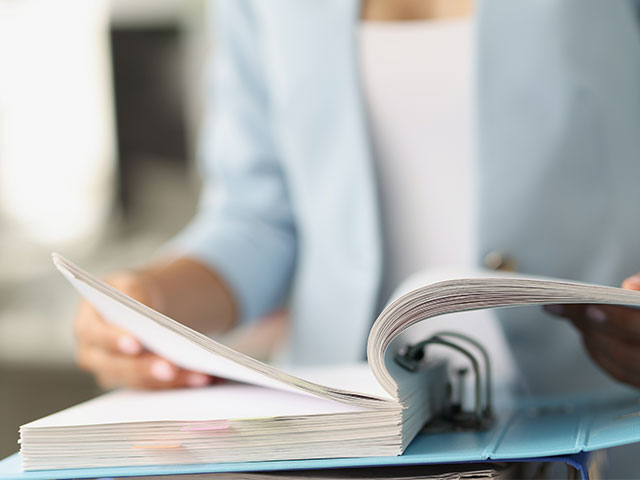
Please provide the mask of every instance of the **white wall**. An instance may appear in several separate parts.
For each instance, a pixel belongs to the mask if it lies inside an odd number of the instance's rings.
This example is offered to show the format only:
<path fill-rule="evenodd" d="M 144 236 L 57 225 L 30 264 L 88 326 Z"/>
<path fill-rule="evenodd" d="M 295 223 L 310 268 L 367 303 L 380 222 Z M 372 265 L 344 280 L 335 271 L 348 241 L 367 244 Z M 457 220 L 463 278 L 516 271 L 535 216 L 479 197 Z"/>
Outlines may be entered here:
<path fill-rule="evenodd" d="M 0 210 L 4 215 L 4 225 L 11 228 L 14 239 L 20 237 L 54 247 L 84 240 L 100 231 L 104 224 L 112 200 L 114 161 L 114 138 L 108 28 L 108 6 L 105 0 L 23 0 L 19 1 L 0 1 Z"/>

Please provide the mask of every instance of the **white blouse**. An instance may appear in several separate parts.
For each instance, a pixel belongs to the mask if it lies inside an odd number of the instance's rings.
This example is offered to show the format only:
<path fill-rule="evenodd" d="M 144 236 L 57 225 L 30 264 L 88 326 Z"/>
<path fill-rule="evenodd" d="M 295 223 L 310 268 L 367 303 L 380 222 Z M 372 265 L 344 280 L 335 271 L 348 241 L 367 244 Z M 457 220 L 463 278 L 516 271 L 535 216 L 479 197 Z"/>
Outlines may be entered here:
<path fill-rule="evenodd" d="M 386 300 L 405 279 L 416 272 L 421 272 L 418 283 L 424 284 L 424 277 L 434 276 L 429 281 L 436 281 L 444 268 L 448 271 L 467 272 L 474 267 L 475 239 L 475 192 L 473 59 L 473 22 L 469 18 L 410 22 L 363 22 L 360 29 L 361 70 L 378 180 L 385 246 L 385 267 L 381 296 Z M 439 317 L 415 326 L 403 333 L 403 341 L 409 343 L 426 338 L 440 330 L 457 330 L 481 341 L 490 353 L 494 370 L 494 390 L 505 394 L 518 388 L 513 361 L 499 324 L 490 312 L 479 311 Z M 436 349 L 441 356 L 449 357 L 454 367 L 469 364 L 465 358 L 446 349 Z M 472 405 L 472 388 L 468 383 L 466 405 Z"/>
<path fill-rule="evenodd" d="M 362 22 L 359 33 L 362 78 L 377 171 L 386 251 L 382 298 L 387 298 L 400 282 L 414 272 L 434 267 L 468 268 L 473 265 L 475 229 L 474 225 L 473 96 L 473 76 L 472 19 L 464 19 L 400 22 Z"/>

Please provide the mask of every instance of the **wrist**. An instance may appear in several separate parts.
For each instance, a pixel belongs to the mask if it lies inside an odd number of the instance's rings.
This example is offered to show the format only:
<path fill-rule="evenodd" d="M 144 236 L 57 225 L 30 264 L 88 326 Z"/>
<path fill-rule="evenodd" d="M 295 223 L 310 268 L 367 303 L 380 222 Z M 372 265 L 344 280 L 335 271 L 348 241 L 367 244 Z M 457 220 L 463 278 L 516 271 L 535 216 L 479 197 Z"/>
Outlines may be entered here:
<path fill-rule="evenodd" d="M 199 331 L 216 332 L 228 330 L 235 323 L 236 307 L 232 293 L 216 272 L 212 270 L 197 260 L 184 257 L 179 257 L 155 263 L 137 272 L 148 293 L 151 307 L 172 318 Z"/>

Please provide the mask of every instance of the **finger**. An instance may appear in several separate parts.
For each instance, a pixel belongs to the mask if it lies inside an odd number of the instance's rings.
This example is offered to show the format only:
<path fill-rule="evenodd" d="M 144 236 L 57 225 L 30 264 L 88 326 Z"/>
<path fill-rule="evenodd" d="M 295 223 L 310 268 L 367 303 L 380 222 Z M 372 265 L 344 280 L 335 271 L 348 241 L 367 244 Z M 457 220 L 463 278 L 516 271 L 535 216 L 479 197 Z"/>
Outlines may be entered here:
<path fill-rule="evenodd" d="M 141 388 L 168 388 L 191 387 L 202 387 L 213 383 L 213 378 L 209 375 L 180 368 L 172 364 L 166 360 L 154 354 L 147 354 L 142 360 L 143 365 L 140 367 L 141 373 L 135 381 L 138 381 Z"/>
<path fill-rule="evenodd" d="M 631 344 L 627 342 L 621 342 L 606 335 L 595 333 L 597 334 L 587 335 L 583 336 L 583 343 L 591 356 L 607 373 L 617 380 L 629 384 L 636 386 L 640 386 L 640 371 L 637 366 L 640 365 L 640 351 L 638 344 Z"/>
<path fill-rule="evenodd" d="M 76 317 L 75 332 L 79 344 L 96 346 L 102 349 L 127 355 L 138 355 L 144 350 L 139 341 L 131 334 L 115 326 L 109 324 L 103 320 L 95 309 L 87 302 L 83 302 Z"/>
<path fill-rule="evenodd" d="M 640 343 L 631 341 L 623 340 L 611 336 L 605 333 L 594 331 L 582 337 L 612 361 L 628 372 L 635 375 L 640 375 Z"/>
<path fill-rule="evenodd" d="M 622 284 L 622 288 L 632 290 L 636 290 L 640 291 L 640 273 L 638 273 L 624 280 Z"/>
<path fill-rule="evenodd" d="M 109 367 L 100 372 L 99 377 L 102 385 L 110 388 L 123 386 L 138 389 L 166 389 L 188 387 L 202 387 L 213 383 L 212 378 L 207 375 L 178 368 L 162 358 L 149 354 L 150 358 L 140 358 L 122 357 L 116 360 L 112 358 L 108 359 L 110 363 Z"/>
<path fill-rule="evenodd" d="M 640 340 L 640 310 L 632 307 L 619 306 L 615 305 L 591 305 L 586 307 L 585 312 L 586 316 L 591 320 L 598 319 L 601 324 L 609 326 L 612 330 L 617 330 L 619 334 L 627 337 L 630 339 Z"/>
<path fill-rule="evenodd" d="M 163 389 L 185 387 L 201 387 L 212 383 L 213 379 L 209 376 L 201 373 L 181 369 L 162 358 L 148 352 L 136 357 L 129 357 L 112 353 L 96 348 L 87 348 L 79 354 L 78 362 L 86 369 L 95 373 L 100 385 L 106 388 L 122 387 L 122 386 L 141 389 Z"/>
<path fill-rule="evenodd" d="M 87 302 L 83 302 L 76 318 L 76 334 L 79 342 L 90 343 L 113 352 L 120 352 L 127 355 L 137 355 L 143 351 L 143 347 L 135 337 L 124 330 L 109 324 L 102 319 L 97 311 Z M 147 305 L 151 304 L 148 286 L 143 279 L 143 275 L 133 272 L 121 272 L 106 278 L 107 283 L 129 296 Z"/>
<path fill-rule="evenodd" d="M 617 336 L 625 340 L 640 340 L 640 310 L 634 308 L 614 305 L 588 304 L 566 304 L 562 305 L 547 305 L 543 308 L 546 312 L 556 316 L 560 316 L 572 320 L 575 326 L 581 330 L 596 330 L 610 335 Z"/>
<path fill-rule="evenodd" d="M 177 368 L 165 360 L 158 357 L 153 359 L 144 359 L 119 356 L 93 348 L 88 348 L 85 352 L 78 355 L 78 363 L 84 369 L 94 374 L 99 385 L 106 389 L 125 387 L 140 389 L 165 389 L 185 387 L 201 387 L 220 382 L 220 380 L 201 373 L 189 371 Z"/>

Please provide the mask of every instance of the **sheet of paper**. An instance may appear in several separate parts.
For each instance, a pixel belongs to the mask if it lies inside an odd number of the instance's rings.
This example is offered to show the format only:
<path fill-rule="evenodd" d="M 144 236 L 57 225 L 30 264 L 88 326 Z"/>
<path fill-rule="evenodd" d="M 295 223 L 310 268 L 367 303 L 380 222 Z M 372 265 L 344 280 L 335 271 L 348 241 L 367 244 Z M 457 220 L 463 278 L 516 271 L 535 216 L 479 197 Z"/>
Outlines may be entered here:
<path fill-rule="evenodd" d="M 310 381 L 315 383 L 345 390 L 350 390 L 374 396 L 392 399 L 391 395 L 386 392 L 378 382 L 367 363 L 363 362 L 355 364 L 322 366 L 303 366 L 299 367 L 287 366 L 281 368 L 285 371 L 290 374 Z"/>
<path fill-rule="evenodd" d="M 107 321 L 129 332 L 142 342 L 145 347 L 183 368 L 238 381 L 284 390 L 299 392 L 296 388 L 274 380 L 228 359 L 200 348 L 188 339 L 164 328 L 152 320 L 137 312 L 130 309 L 104 294 L 92 288 L 76 278 L 70 277 L 69 281 L 100 313 Z"/>
<path fill-rule="evenodd" d="M 191 329 L 137 302 L 97 280 L 64 258 L 54 254 L 54 263 L 76 290 L 92 304 L 105 320 L 131 333 L 138 338 L 145 347 L 181 367 L 236 381 L 312 396 L 327 395 L 327 390 L 338 391 L 344 401 L 367 402 L 361 398 L 378 391 L 384 399 L 392 398 L 382 389 L 377 387 L 377 382 L 370 372 L 363 379 L 346 371 L 344 376 L 339 370 L 333 369 L 321 378 L 325 381 L 307 385 L 314 380 L 303 377 L 294 378 L 279 370 L 238 353 Z M 358 393 L 360 398 L 352 400 L 351 392 Z M 372 397 L 373 406 L 381 404 L 378 399 Z M 358 390 L 361 385 L 365 390 Z M 352 386 L 351 379 L 355 382 Z"/>

